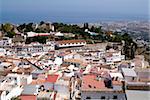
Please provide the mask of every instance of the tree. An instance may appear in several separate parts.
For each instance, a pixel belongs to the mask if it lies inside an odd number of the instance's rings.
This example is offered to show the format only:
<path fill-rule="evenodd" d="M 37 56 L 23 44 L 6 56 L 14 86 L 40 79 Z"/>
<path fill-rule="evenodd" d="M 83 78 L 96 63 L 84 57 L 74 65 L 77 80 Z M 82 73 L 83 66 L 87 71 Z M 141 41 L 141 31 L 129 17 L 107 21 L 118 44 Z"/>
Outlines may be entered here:
<path fill-rule="evenodd" d="M 103 32 L 101 30 L 101 25 L 100 27 L 96 27 L 94 31 L 94 32 L 99 33 Z"/>
<path fill-rule="evenodd" d="M 32 26 L 33 24 L 34 23 L 30 23 L 26 25 L 25 32 L 29 32 L 34 30 Z"/>
<path fill-rule="evenodd" d="M 41 20 L 40 25 L 43 25 L 44 23 L 44 21 L 42 21 Z"/>
<path fill-rule="evenodd" d="M 91 32 L 100 33 L 102 33 L 102 28 L 101 30 L 102 26 L 96 27 L 92 26 L 90 29 Z"/>
<path fill-rule="evenodd" d="M 123 49 L 124 50 L 125 58 L 128 59 L 133 59 L 135 55 L 136 47 L 137 47 L 136 42 L 135 44 L 129 34 L 126 33 L 122 35 L 123 40 L 125 41 L 125 45 Z"/>
<path fill-rule="evenodd" d="M 40 33 L 46 33 L 46 31 L 42 29 L 38 28 L 33 32 Z"/>
<path fill-rule="evenodd" d="M 44 44 L 47 42 L 45 41 L 49 38 L 46 36 L 37 36 L 35 37 L 27 38 L 26 41 L 27 44 L 30 44 L 32 42 L 38 42 Z"/>
<path fill-rule="evenodd" d="M 127 45 L 130 45 L 133 41 L 131 37 L 130 37 L 128 33 L 126 33 L 122 35 L 122 39 L 124 40 Z"/>
<path fill-rule="evenodd" d="M 2 23 L 2 29 L 4 32 L 8 32 L 12 31 L 13 28 L 11 24 L 10 23 L 7 23 L 3 25 Z"/>
<path fill-rule="evenodd" d="M 17 28 L 20 32 L 24 32 L 22 31 L 26 28 L 26 24 L 25 23 L 23 24 L 18 26 Z"/>
<path fill-rule="evenodd" d="M 88 23 L 84 23 L 84 29 L 89 29 L 89 27 Z"/>
<path fill-rule="evenodd" d="M 45 44 L 47 39 L 49 38 L 45 36 L 36 36 L 38 37 L 34 37 L 32 42 L 36 41 L 37 42 L 44 44 Z"/>
<path fill-rule="evenodd" d="M 94 32 L 95 27 L 93 25 L 90 30 L 92 32 Z"/>
<path fill-rule="evenodd" d="M 14 38 L 13 37 L 15 34 L 15 32 L 7 32 L 7 35 L 6 36 L 10 38 Z"/>
<path fill-rule="evenodd" d="M 115 36 L 114 34 L 114 38 L 113 36 L 111 40 L 113 42 L 121 42 L 122 40 L 122 36 L 120 34 L 116 34 Z"/>

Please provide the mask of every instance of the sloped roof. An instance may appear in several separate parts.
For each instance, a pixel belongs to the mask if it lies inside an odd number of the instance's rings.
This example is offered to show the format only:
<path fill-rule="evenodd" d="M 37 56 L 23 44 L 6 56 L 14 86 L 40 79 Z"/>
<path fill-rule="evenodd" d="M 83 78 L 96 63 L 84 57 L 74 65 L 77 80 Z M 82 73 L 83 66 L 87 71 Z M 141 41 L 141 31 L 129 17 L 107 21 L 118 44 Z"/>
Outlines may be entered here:
<path fill-rule="evenodd" d="M 76 43 L 87 42 L 84 40 L 63 40 L 61 41 L 57 41 L 57 43 L 61 44 L 72 43 Z"/>

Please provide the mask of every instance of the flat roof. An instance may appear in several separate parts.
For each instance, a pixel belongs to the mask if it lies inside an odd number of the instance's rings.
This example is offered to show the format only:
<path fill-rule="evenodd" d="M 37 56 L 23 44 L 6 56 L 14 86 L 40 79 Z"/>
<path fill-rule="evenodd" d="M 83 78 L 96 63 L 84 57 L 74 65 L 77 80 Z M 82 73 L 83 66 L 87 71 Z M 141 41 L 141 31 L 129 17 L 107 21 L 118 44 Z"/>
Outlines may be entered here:
<path fill-rule="evenodd" d="M 111 72 L 109 73 L 111 77 L 117 77 L 123 79 L 123 77 L 121 73 L 117 72 Z"/>
<path fill-rule="evenodd" d="M 140 91 L 136 90 L 126 90 L 126 92 L 127 100 L 149 100 L 150 98 L 150 91 L 144 91 L 138 90 Z"/>
<path fill-rule="evenodd" d="M 137 76 L 136 72 L 132 69 L 128 68 L 122 68 L 123 75 L 126 76 L 137 77 Z"/>
<path fill-rule="evenodd" d="M 31 95 L 36 95 L 38 91 L 37 90 L 39 86 L 40 85 L 26 85 L 25 84 L 24 89 L 22 93 L 22 94 Z"/>
<path fill-rule="evenodd" d="M 85 62 L 81 59 L 66 59 L 65 62 L 77 63 L 81 63 L 80 64 Z"/>

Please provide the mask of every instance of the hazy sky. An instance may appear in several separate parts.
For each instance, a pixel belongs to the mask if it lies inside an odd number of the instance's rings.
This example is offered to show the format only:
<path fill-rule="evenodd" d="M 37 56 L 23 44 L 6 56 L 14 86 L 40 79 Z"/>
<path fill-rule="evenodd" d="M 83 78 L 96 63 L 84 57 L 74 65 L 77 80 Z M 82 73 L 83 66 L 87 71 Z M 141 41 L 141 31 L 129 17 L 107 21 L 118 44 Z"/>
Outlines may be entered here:
<path fill-rule="evenodd" d="M 61 20 L 65 19 L 72 20 L 76 18 L 81 18 L 83 19 L 87 17 L 92 18 L 106 17 L 107 18 L 119 18 L 121 15 L 121 18 L 126 17 L 132 18 L 133 16 L 133 19 L 137 17 L 137 18 L 141 19 L 144 18 L 148 18 L 149 8 L 150 3 L 149 0 L 0 0 L 0 13 L 1 11 L 0 20 L 3 22 L 7 21 L 14 21 L 14 23 L 17 19 L 21 21 L 22 20 L 42 20 L 46 19 L 62 21 Z"/>

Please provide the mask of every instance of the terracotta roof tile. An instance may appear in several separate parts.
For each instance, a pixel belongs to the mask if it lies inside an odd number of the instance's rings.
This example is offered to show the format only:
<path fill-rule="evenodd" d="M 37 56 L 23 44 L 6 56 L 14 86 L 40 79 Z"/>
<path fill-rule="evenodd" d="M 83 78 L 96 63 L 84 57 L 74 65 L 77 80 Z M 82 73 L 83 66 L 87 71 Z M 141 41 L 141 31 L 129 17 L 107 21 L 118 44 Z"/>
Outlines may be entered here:
<path fill-rule="evenodd" d="M 72 43 L 76 43 L 87 42 L 84 40 L 65 40 L 61 41 L 57 41 L 57 43 L 61 44 Z"/>
<path fill-rule="evenodd" d="M 36 79 L 38 80 L 33 80 L 31 84 L 36 85 L 41 84 L 46 82 L 45 79 Z"/>
<path fill-rule="evenodd" d="M 57 80 L 59 75 L 48 75 L 46 79 L 46 82 L 55 83 Z"/>
<path fill-rule="evenodd" d="M 83 76 L 82 81 L 82 88 L 81 86 L 82 90 L 92 90 L 103 89 L 101 90 L 106 89 L 108 88 L 106 87 L 105 86 L 104 81 L 98 80 L 100 81 L 96 80 L 96 75 L 95 75 L 89 74 L 91 75 L 87 75 Z"/>

